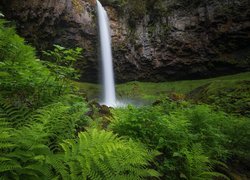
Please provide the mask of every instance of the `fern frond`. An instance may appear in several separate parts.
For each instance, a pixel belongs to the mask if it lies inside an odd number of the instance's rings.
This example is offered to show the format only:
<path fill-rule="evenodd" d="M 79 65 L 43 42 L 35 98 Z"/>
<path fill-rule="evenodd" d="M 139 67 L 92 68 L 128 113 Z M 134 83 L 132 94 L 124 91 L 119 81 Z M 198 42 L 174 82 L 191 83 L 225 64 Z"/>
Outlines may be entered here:
<path fill-rule="evenodd" d="M 37 110 L 31 118 L 33 119 L 34 124 L 39 124 L 43 127 L 43 131 L 47 132 L 48 136 L 48 138 L 50 141 L 48 145 L 52 151 L 57 152 L 62 148 L 58 145 L 65 139 L 70 139 L 75 137 L 77 133 L 76 132 L 77 127 L 83 125 L 87 121 L 84 116 L 82 116 L 87 110 L 86 104 L 83 102 L 76 102 L 78 103 L 72 105 L 71 102 L 65 102 L 61 101 L 63 102 L 57 102 L 44 107 Z"/>
<path fill-rule="evenodd" d="M 64 160 L 69 173 L 72 178 L 93 179 L 125 179 L 129 177 L 132 179 L 142 179 L 148 177 L 159 177 L 160 175 L 157 171 L 147 168 L 150 162 L 154 156 L 142 146 L 130 140 L 129 141 L 118 137 L 111 132 L 104 131 L 104 130 L 91 129 L 86 132 L 79 133 L 79 138 L 77 141 L 73 140 L 68 140 L 64 141 L 61 145 L 64 151 Z"/>
<path fill-rule="evenodd" d="M 216 178 L 214 177 L 221 178 L 222 178 L 226 180 L 230 180 L 230 178 L 223 174 L 218 172 L 204 172 L 202 173 L 198 176 L 202 179 L 205 177 Z"/>
<path fill-rule="evenodd" d="M 6 103 L 1 102 L 0 105 L 0 118 L 5 118 L 10 123 L 13 128 L 19 128 L 25 125 L 28 121 L 30 116 L 31 116 L 31 112 L 28 108 L 22 107 L 18 107 L 14 106 L 11 104 L 4 102 Z"/>
<path fill-rule="evenodd" d="M 21 167 L 21 166 L 18 162 L 14 161 L 3 161 L 1 162 L 0 163 L 1 170 L 0 168 L 0 174 L 2 172 L 11 171 L 16 169 L 20 169 Z"/>
<path fill-rule="evenodd" d="M 64 156 L 54 154 L 54 155 L 47 156 L 46 159 L 46 164 L 52 165 L 51 166 L 55 171 L 57 175 L 58 173 L 58 177 L 60 176 L 64 178 L 65 179 L 69 179 L 69 175 L 65 166 L 63 163 L 62 158 Z"/>

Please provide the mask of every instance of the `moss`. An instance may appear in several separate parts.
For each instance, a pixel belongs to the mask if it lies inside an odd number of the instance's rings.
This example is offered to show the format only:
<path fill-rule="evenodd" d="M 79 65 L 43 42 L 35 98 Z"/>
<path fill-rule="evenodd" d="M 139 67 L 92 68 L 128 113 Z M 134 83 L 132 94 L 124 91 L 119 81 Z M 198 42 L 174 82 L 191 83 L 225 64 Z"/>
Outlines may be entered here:
<path fill-rule="evenodd" d="M 137 82 L 137 81 L 120 84 L 116 86 L 117 96 L 120 98 L 132 98 L 152 101 L 152 102 L 158 99 L 169 97 L 173 97 L 179 99 L 184 98 L 186 93 L 188 94 L 195 89 L 201 86 L 205 85 L 209 83 L 214 83 L 213 87 L 219 88 L 224 85 L 228 87 L 232 86 L 233 87 L 238 83 L 242 81 L 250 81 L 250 72 L 246 72 L 248 73 L 243 73 L 234 75 L 224 76 L 215 78 L 198 80 L 186 80 L 182 81 L 164 82 L 159 83 L 145 82 Z M 100 86 L 95 84 L 85 83 L 76 83 L 76 84 L 82 92 L 86 92 L 89 98 L 96 97 L 100 94 Z"/>
<path fill-rule="evenodd" d="M 79 89 L 76 89 L 80 92 L 79 93 L 85 97 L 86 95 L 87 99 L 94 99 L 98 98 L 98 97 L 101 92 L 101 90 L 100 85 L 96 84 L 89 83 L 79 82 L 73 82 L 73 84 Z"/>
<path fill-rule="evenodd" d="M 84 9 L 82 4 L 81 4 L 80 0 L 72 0 L 72 4 L 74 9 L 77 13 L 79 13 L 83 12 Z"/>
<path fill-rule="evenodd" d="M 236 80 L 216 81 L 197 88 L 193 90 L 193 91 L 189 93 L 189 97 L 197 102 L 201 102 L 210 104 L 226 112 L 248 116 L 250 117 L 250 93 L 249 95 L 250 89 L 250 78 L 247 80 Z"/>

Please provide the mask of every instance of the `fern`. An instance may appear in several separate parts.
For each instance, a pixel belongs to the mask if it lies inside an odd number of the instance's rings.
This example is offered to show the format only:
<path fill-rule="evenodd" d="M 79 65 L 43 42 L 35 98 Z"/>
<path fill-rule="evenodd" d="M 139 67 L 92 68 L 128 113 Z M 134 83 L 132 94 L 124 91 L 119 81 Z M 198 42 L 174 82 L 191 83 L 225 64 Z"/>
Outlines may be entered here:
<path fill-rule="evenodd" d="M 14 29 L 4 20 L 0 18 L 0 92 L 3 97 L 11 102 L 15 102 L 15 105 L 24 105 L 28 107 L 37 108 L 51 101 L 55 97 L 62 95 L 69 92 L 69 83 L 64 83 L 61 81 L 57 80 L 56 76 L 51 73 L 48 68 L 45 67 L 40 60 L 36 58 L 35 53 L 35 49 L 25 43 L 24 39 L 17 35 Z"/>
<path fill-rule="evenodd" d="M 45 151 L 45 147 L 38 143 L 40 142 L 35 143 L 36 139 L 32 139 L 31 135 L 27 137 L 27 131 L 16 130 L 8 127 L 10 123 L 5 123 L 4 119 L 1 117 L 0 136 L 0 148 L 1 155 L 0 162 L 0 176 L 12 179 L 22 179 L 21 176 L 28 180 L 31 176 L 34 178 L 39 176 L 39 171 L 35 171 L 35 172 L 28 167 L 41 163 L 41 154 L 36 153 L 36 148 L 37 150 L 39 145 L 40 145 L 39 149 L 42 149 L 38 152 L 43 152 L 42 155 L 49 151 Z M 40 165 L 39 170 L 45 172 L 45 166 Z M 36 134 L 33 131 L 32 135 Z"/>
<path fill-rule="evenodd" d="M 148 177 L 159 177 L 159 173 L 154 170 L 146 168 L 154 157 L 156 152 L 149 152 L 144 148 L 136 143 L 130 140 L 129 141 L 119 138 L 111 132 L 102 131 L 95 129 L 93 129 L 86 132 L 79 133 L 79 139 L 75 141 L 76 140 L 67 140 L 63 143 L 61 145 L 64 151 L 64 160 L 66 165 L 68 169 L 69 175 L 72 179 L 108 179 L 112 180 L 123 179 L 140 179 Z"/>
<path fill-rule="evenodd" d="M 186 160 L 186 165 L 187 171 L 186 178 L 192 180 L 202 180 L 207 179 L 209 180 L 214 177 L 223 177 L 223 179 L 229 179 L 229 178 L 222 174 L 218 172 L 214 172 L 213 169 L 213 163 L 205 153 L 203 149 L 201 144 L 193 144 L 190 149 L 181 150 Z"/>
<path fill-rule="evenodd" d="M 27 108 L 21 106 L 19 107 L 13 105 L 9 103 L 4 102 L 0 102 L 0 118 L 4 118 L 7 119 L 11 126 L 11 127 L 15 128 L 19 128 L 23 126 L 27 123 L 28 123 L 29 118 L 31 115 L 31 111 Z"/>
<path fill-rule="evenodd" d="M 37 110 L 32 117 L 34 124 L 41 124 L 43 127 L 43 131 L 47 132 L 49 137 L 46 139 L 49 139 L 49 147 L 54 151 L 59 151 L 60 148 L 59 145 L 64 139 L 68 139 L 76 137 L 77 133 L 76 131 L 78 127 L 82 127 L 87 125 L 89 119 L 83 114 L 88 110 L 86 104 L 84 103 L 82 98 L 77 97 L 73 95 L 69 95 L 61 98 L 60 102 L 56 102 L 44 107 Z"/>
<path fill-rule="evenodd" d="M 64 100 L 60 101 L 39 109 L 27 116 L 25 113 L 18 113 L 22 110 L 12 106 L 1 104 L 0 109 L 0 150 L 3 154 L 0 159 L 0 176 L 12 179 L 50 179 L 55 178 L 58 176 L 66 177 L 67 175 L 65 167 L 62 163 L 61 156 L 60 154 L 54 154 L 51 150 L 52 148 L 53 152 L 58 145 L 65 138 L 74 138 L 76 133 L 77 126 L 84 124 L 85 116 L 81 115 L 87 110 L 86 103 L 79 101 L 83 99 L 72 96 L 64 97 Z M 12 129 L 12 124 L 19 127 L 18 129 Z M 25 123 L 20 123 L 22 118 Z M 15 120 L 20 119 L 20 122 Z"/>
<path fill-rule="evenodd" d="M 10 123 L 8 122 L 4 112 L 0 107 L 0 155 L 1 153 L 0 162 L 0 177 L 3 176 L 4 172 L 9 171 L 13 171 L 11 170 L 17 169 L 21 167 L 19 163 L 18 162 L 13 160 L 10 156 L 12 149 L 16 147 L 16 145 L 13 141 L 13 131 L 15 130 L 10 127 Z"/>
<path fill-rule="evenodd" d="M 222 131 L 223 127 L 223 123 L 227 123 L 229 121 L 226 121 L 227 118 L 224 113 L 216 112 L 212 111 L 212 109 L 205 105 L 196 105 L 198 106 L 194 106 L 191 110 L 191 108 L 185 111 L 184 112 L 188 119 L 191 123 L 190 131 L 191 131 L 193 135 L 194 141 L 202 144 L 202 146 L 206 149 L 210 156 L 211 157 L 215 159 L 226 159 L 228 152 L 225 148 L 224 145 L 230 142 Z"/>

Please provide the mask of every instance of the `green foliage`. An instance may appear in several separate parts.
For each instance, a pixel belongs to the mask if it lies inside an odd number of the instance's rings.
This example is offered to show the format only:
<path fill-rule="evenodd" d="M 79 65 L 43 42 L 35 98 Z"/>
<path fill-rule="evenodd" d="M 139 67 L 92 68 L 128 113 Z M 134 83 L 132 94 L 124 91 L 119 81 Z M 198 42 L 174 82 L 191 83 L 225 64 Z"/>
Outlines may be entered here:
<path fill-rule="evenodd" d="M 31 114 L 31 112 L 28 108 L 22 107 L 17 107 L 12 105 L 8 103 L 6 103 L 0 102 L 0 117 L 4 118 L 8 120 L 9 125 L 14 128 L 18 128 L 24 126 L 26 123 L 27 125 L 27 120 L 28 120 Z"/>
<path fill-rule="evenodd" d="M 51 155 L 51 153 L 46 145 L 44 145 L 44 141 L 47 134 L 37 127 L 28 128 L 26 127 L 21 130 L 17 130 L 13 129 L 7 119 L 2 117 L 6 115 L 1 113 L 0 123 L 1 137 L 0 150 L 1 154 L 0 163 L 1 170 L 0 171 L 0 175 L 2 179 L 36 179 L 40 177 L 42 179 L 45 177 L 49 178 L 50 173 L 49 169 L 51 168 L 49 165 L 45 166 L 45 161 L 46 157 Z"/>
<path fill-rule="evenodd" d="M 248 158 L 249 148 L 249 132 L 245 129 L 249 129 L 249 121 L 232 116 L 230 116 L 222 112 L 217 112 L 213 110 L 208 106 L 204 105 L 193 105 L 183 102 L 175 103 L 168 101 L 164 101 L 156 106 L 141 107 L 137 108 L 132 106 L 126 108 L 116 109 L 113 112 L 114 116 L 114 120 L 112 120 L 110 127 L 114 132 L 122 136 L 127 136 L 142 142 L 152 149 L 156 149 L 163 153 L 162 157 L 158 161 L 158 167 L 167 178 L 174 179 L 178 179 L 182 176 L 192 180 L 193 177 L 209 179 L 212 176 L 222 176 L 220 174 L 213 172 L 213 160 L 224 161 L 230 157 L 235 156 Z M 232 142 L 236 143 L 238 147 L 232 147 Z M 245 127 L 242 127 L 243 123 Z"/>
<path fill-rule="evenodd" d="M 8 27 L 8 23 L 4 20 L 0 18 L 0 95 L 3 97 L 4 101 L 17 108 L 25 106 L 34 109 L 50 102 L 62 95 L 72 92 L 72 88 L 73 88 L 69 79 L 80 77 L 74 67 L 76 60 L 80 57 L 82 50 L 81 48 L 69 49 L 56 45 L 54 50 L 45 52 L 44 53 L 52 62 L 41 61 L 35 57 L 35 49 L 25 43 L 24 39 L 17 35 L 12 27 Z"/>
<path fill-rule="evenodd" d="M 187 165 L 187 172 L 184 176 L 184 174 L 181 175 L 182 178 L 187 179 L 194 180 L 198 180 L 211 179 L 215 177 L 221 177 L 228 180 L 230 179 L 223 174 L 216 172 L 211 171 L 213 170 L 212 166 L 213 164 L 210 160 L 209 158 L 204 151 L 201 145 L 202 144 L 193 144 L 191 148 L 189 149 L 183 149 L 182 151 L 182 155 L 185 157 Z"/>
<path fill-rule="evenodd" d="M 250 155 L 249 151 L 250 147 L 250 130 L 249 132 L 250 126 L 250 119 L 248 118 L 244 118 L 228 116 L 229 117 L 220 123 L 224 125 L 220 125 L 221 129 L 221 130 L 227 137 L 228 142 L 225 146 L 229 152 L 231 156 L 232 157 L 248 162 L 250 161 Z"/>
<path fill-rule="evenodd" d="M 44 55 L 49 59 L 47 59 L 48 61 L 43 62 L 54 75 L 59 79 L 64 79 L 62 80 L 69 79 L 78 79 L 79 77 L 79 75 L 76 69 L 74 69 L 74 66 L 77 60 L 81 57 L 82 49 L 83 48 L 67 49 L 58 45 L 54 45 L 54 49 L 53 50 L 43 51 Z"/>
<path fill-rule="evenodd" d="M 62 143 L 64 139 L 76 137 L 78 126 L 85 126 L 88 119 L 83 115 L 87 109 L 86 105 L 80 97 L 72 96 L 64 97 L 60 101 L 41 108 L 30 114 L 26 121 L 27 116 L 19 117 L 23 114 L 19 114 L 18 118 L 22 119 L 27 123 L 17 121 L 15 125 L 20 128 L 16 129 L 12 128 L 12 123 L 11 123 L 16 116 L 16 108 L 8 108 L 8 114 L 4 111 L 8 106 L 3 104 L 0 108 L 0 127 L 1 133 L 0 150 L 1 154 L 0 163 L 0 176 L 6 179 L 51 179 L 59 175 L 63 177 L 67 175 L 65 166 L 63 165 L 60 154 L 54 154 L 62 151 L 59 147 L 59 143 Z"/>
<path fill-rule="evenodd" d="M 130 82 L 123 84 L 117 85 L 117 89 L 118 93 L 121 97 L 126 96 L 124 97 L 139 98 L 145 100 L 149 100 L 153 101 L 164 98 L 170 94 L 174 92 L 174 93 L 185 94 L 189 94 L 190 90 L 194 92 L 190 97 L 190 98 L 199 100 L 201 96 L 205 100 L 210 94 L 205 94 L 206 92 L 214 89 L 219 94 L 223 94 L 224 96 L 217 96 L 218 100 L 224 101 L 226 97 L 228 99 L 230 98 L 225 95 L 232 90 L 232 93 L 230 93 L 231 99 L 227 104 L 222 105 L 222 107 L 226 105 L 230 105 L 233 101 L 237 101 L 237 96 L 241 97 L 242 92 L 242 101 L 243 101 L 247 101 L 243 98 L 248 94 L 249 94 L 247 88 L 247 83 L 250 79 L 250 72 L 227 76 L 223 76 L 215 78 L 198 80 L 188 80 L 168 82 L 155 83 L 149 82 Z M 207 88 L 205 88 L 203 92 L 197 91 L 194 89 L 210 83 L 212 84 Z M 85 84 L 84 88 L 88 88 Z M 245 102 L 245 107 L 247 104 Z M 242 102 L 242 106 L 244 103 Z M 217 91 L 220 90 L 220 92 Z M 237 108 L 240 109 L 242 108 Z"/>
<path fill-rule="evenodd" d="M 125 88 L 121 85 L 122 90 L 131 91 L 129 95 L 138 97 L 142 96 L 146 99 L 152 99 L 169 96 L 174 102 L 167 100 L 156 101 L 152 106 L 137 107 L 131 106 L 124 108 L 113 109 L 113 120 L 111 114 L 105 124 L 105 129 L 111 118 L 111 125 L 107 127 L 119 135 L 112 134 L 113 132 L 88 128 L 93 124 L 101 130 L 102 124 L 98 120 L 101 113 L 96 113 L 97 109 L 93 105 L 92 112 L 90 112 L 84 99 L 72 94 L 70 79 L 78 77 L 73 67 L 75 62 L 80 56 L 82 50 L 78 48 L 74 49 L 66 49 L 56 44 L 54 50 L 45 52 L 50 61 L 41 63 L 35 56 L 35 52 L 33 48 L 25 43 L 5 21 L 0 19 L 0 155 L 0 179 L 68 179 L 158 179 L 162 173 L 164 179 L 211 179 L 218 176 L 227 179 L 223 175 L 214 171 L 214 166 L 231 158 L 235 158 L 249 162 L 250 136 L 250 123 L 249 118 L 238 117 L 227 114 L 217 110 L 222 108 L 212 107 L 205 105 L 195 105 L 182 101 L 186 97 L 182 94 L 188 92 L 195 87 L 211 82 L 215 83 L 204 91 L 206 102 L 219 106 L 224 106 L 225 110 L 232 110 L 231 106 L 237 106 L 236 114 L 248 115 L 248 89 L 249 73 L 207 80 L 171 82 L 158 84 L 159 88 L 155 89 L 156 84 L 132 82 Z M 136 19 L 142 17 L 148 9 L 149 5 L 154 6 L 160 1 L 141 0 L 136 7 L 131 0 L 125 0 L 121 3 L 131 3 L 127 7 L 134 11 Z M 85 114 L 93 113 L 94 124 Z M 96 89 L 91 85 L 87 85 L 91 88 Z"/>
<path fill-rule="evenodd" d="M 177 107 L 172 104 L 165 104 L 163 108 L 159 106 L 151 107 L 145 107 L 137 108 L 130 106 L 126 109 L 122 109 L 114 110 L 114 116 L 115 118 L 112 122 L 110 126 L 112 130 L 120 135 L 124 136 L 128 136 L 134 139 L 139 140 L 151 148 L 156 149 L 163 153 L 163 156 L 159 163 L 158 167 L 164 174 L 168 174 L 167 178 L 178 179 L 179 175 L 178 174 L 183 167 L 183 161 L 182 157 L 174 156 L 176 154 L 181 151 L 184 147 L 188 146 L 190 137 L 188 130 L 189 125 L 185 117 L 180 116 L 176 117 L 174 114 L 170 114 L 171 111 Z"/>
<path fill-rule="evenodd" d="M 159 173 L 152 169 L 146 168 L 152 160 L 156 152 L 149 152 L 144 148 L 140 145 L 132 141 L 128 141 L 124 139 L 119 138 L 111 132 L 107 132 L 102 130 L 93 129 L 86 132 L 79 133 L 79 138 L 77 141 L 71 140 L 67 140 L 62 144 L 61 144 L 65 152 L 64 159 L 65 163 L 68 168 L 68 172 L 70 172 L 70 179 L 94 179 L 92 180 L 101 179 L 115 179 L 113 180 L 122 179 L 142 179 L 146 177 L 158 177 Z"/>
<path fill-rule="evenodd" d="M 11 133 L 13 129 L 10 127 L 10 123 L 8 121 L 5 113 L 3 109 L 1 107 L 0 109 L 0 149 L 3 153 L 4 152 L 8 151 L 8 149 L 14 147 L 14 145 L 11 141 L 12 134 Z M 5 158 L 1 159 L 1 160 L 5 160 L 3 159 Z"/>
<path fill-rule="evenodd" d="M 59 92 L 56 88 L 60 86 L 60 82 L 56 81 L 55 82 L 55 78 L 46 67 L 43 66 L 39 59 L 35 58 L 35 50 L 30 46 L 25 44 L 24 39 L 18 36 L 15 32 L 13 28 L 7 27 L 7 22 L 0 18 L 0 90 L 1 94 L 5 99 L 5 101 L 14 102 L 17 106 L 25 104 L 30 107 L 36 107 L 48 101 L 53 97 L 62 94 L 63 92 Z"/>
<path fill-rule="evenodd" d="M 207 103 L 217 107 L 227 112 L 233 113 L 234 114 L 238 114 L 250 117 L 250 103 L 249 105 L 250 98 L 249 89 L 250 87 L 249 82 L 249 78 L 245 80 L 236 80 L 226 81 L 222 83 L 220 81 L 216 82 L 213 82 L 197 88 L 198 89 L 195 89 L 189 93 L 189 97 L 195 101 Z"/>
<path fill-rule="evenodd" d="M 32 122 L 35 122 L 35 126 L 38 122 L 44 126 L 44 131 L 48 132 L 49 138 L 49 143 L 48 145 L 52 151 L 59 151 L 59 143 L 65 139 L 74 138 L 77 134 L 77 129 L 80 129 L 88 125 L 90 119 L 84 115 L 88 109 L 82 98 L 72 95 L 62 96 L 57 102 L 50 104 L 35 111 L 32 117 L 33 118 Z"/>
<path fill-rule="evenodd" d="M 227 154 L 227 150 L 224 147 L 225 144 L 229 143 L 229 139 L 226 137 L 222 131 L 225 122 L 228 118 L 224 113 L 220 112 L 215 112 L 210 108 L 208 106 L 200 105 L 199 106 L 195 106 L 186 110 L 180 113 L 185 115 L 189 121 L 191 125 L 190 127 L 190 131 L 192 134 L 192 138 L 194 142 L 201 143 L 206 150 L 208 154 L 212 157 L 216 159 L 226 159 Z"/>
<path fill-rule="evenodd" d="M 12 121 L 11 115 L 16 116 L 16 109 L 3 104 L 0 109 L 0 150 L 1 154 L 0 163 L 0 176 L 4 179 L 52 179 L 54 178 L 69 179 L 142 179 L 146 177 L 159 177 L 160 174 L 155 170 L 148 168 L 149 164 L 158 153 L 155 151 L 149 151 L 139 143 L 117 137 L 114 133 L 93 129 L 79 134 L 79 138 L 75 140 L 76 131 L 79 127 L 87 125 L 88 118 L 83 115 L 87 110 L 86 105 L 81 98 L 71 95 L 61 98 L 56 102 L 41 108 L 33 112 L 28 116 L 18 118 L 24 119 L 27 117 L 26 123 L 16 122 L 15 126 L 20 127 L 14 130 L 8 118 Z M 5 113 L 4 109 L 8 109 L 8 113 Z M 57 146 L 61 143 L 62 149 Z"/>
<path fill-rule="evenodd" d="M 189 80 L 166 82 L 155 83 L 149 82 L 130 82 L 116 85 L 117 94 L 121 99 L 124 98 L 139 99 L 143 101 L 153 102 L 157 100 L 160 100 L 172 95 L 173 93 L 181 95 L 185 97 L 187 94 L 189 99 L 193 99 L 199 101 L 199 97 L 203 97 L 205 99 L 209 96 L 205 94 L 201 96 L 198 94 L 201 94 L 200 91 L 192 91 L 201 86 L 205 85 L 209 83 L 213 83 L 213 88 L 224 86 L 233 88 L 237 87 L 241 88 L 240 82 L 246 82 L 250 80 L 250 72 L 245 72 L 247 73 L 242 73 L 234 75 L 224 76 L 219 77 L 215 78 L 196 80 Z M 99 85 L 95 84 L 86 83 L 80 82 L 74 83 L 80 90 L 82 92 L 86 93 L 87 96 L 91 98 L 97 98 L 100 93 L 100 89 Z M 231 99 L 230 103 L 224 103 L 222 107 L 226 105 L 231 105 L 233 100 L 237 102 L 238 96 L 239 95 L 245 95 L 249 94 L 245 84 L 243 86 L 244 88 L 235 95 L 231 93 Z M 238 104 L 244 105 L 244 109 L 241 112 L 245 110 L 248 104 L 244 98 L 243 97 L 241 98 L 242 102 Z M 218 101 L 220 97 L 222 102 L 224 97 L 220 96 L 218 98 Z M 223 93 L 223 88 L 221 88 L 221 93 Z M 190 97 L 190 92 L 194 92 Z M 238 88 L 233 92 L 236 93 Z M 238 111 L 241 109 L 239 106 Z M 203 99 L 200 100 L 203 101 Z"/>

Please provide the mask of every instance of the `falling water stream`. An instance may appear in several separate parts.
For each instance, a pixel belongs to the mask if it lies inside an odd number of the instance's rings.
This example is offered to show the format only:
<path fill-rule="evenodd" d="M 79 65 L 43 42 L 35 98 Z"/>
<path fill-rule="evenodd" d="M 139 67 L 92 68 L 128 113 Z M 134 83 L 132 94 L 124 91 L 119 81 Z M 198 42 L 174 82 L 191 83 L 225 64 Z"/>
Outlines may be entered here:
<path fill-rule="evenodd" d="M 113 107 L 120 107 L 125 106 L 129 104 L 133 104 L 138 106 L 142 105 L 142 102 L 137 101 L 129 99 L 123 99 L 118 101 L 116 97 L 115 88 L 114 78 L 113 65 L 112 59 L 111 38 L 111 34 L 109 21 L 107 13 L 99 1 L 97 0 L 97 5 L 98 27 L 99 33 L 100 51 L 100 55 L 102 70 L 102 95 L 101 104 L 102 104 Z"/>
<path fill-rule="evenodd" d="M 109 106 L 116 106 L 117 103 L 116 100 L 115 88 L 114 79 L 113 64 L 112 59 L 111 40 L 111 36 L 109 24 L 109 20 L 107 14 L 107 13 L 99 1 L 97 0 L 97 6 L 98 24 L 99 30 L 100 50 L 100 55 L 102 67 L 102 79 L 103 91 L 102 104 Z"/>

